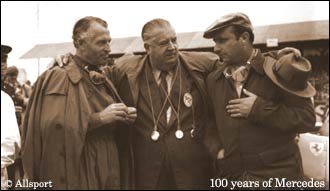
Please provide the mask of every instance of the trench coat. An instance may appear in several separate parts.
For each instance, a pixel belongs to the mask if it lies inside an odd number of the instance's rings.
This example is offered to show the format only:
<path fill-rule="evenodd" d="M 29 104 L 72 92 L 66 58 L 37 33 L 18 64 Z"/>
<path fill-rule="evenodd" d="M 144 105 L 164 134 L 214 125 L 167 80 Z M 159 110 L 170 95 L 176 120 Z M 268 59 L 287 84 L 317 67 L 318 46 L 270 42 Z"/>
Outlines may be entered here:
<path fill-rule="evenodd" d="M 103 98 L 97 97 L 96 88 L 89 80 L 83 77 L 82 72 L 73 59 L 70 63 L 63 67 L 56 66 L 42 74 L 38 79 L 36 83 L 28 106 L 24 124 L 23 162 L 24 170 L 29 181 L 53 181 L 53 189 L 112 189 L 129 188 L 128 184 L 129 180 L 119 180 L 123 177 L 129 177 L 129 172 L 125 171 L 131 169 L 121 165 L 129 165 L 130 154 L 125 141 L 117 137 L 116 142 L 116 125 L 110 125 L 103 127 L 104 131 L 94 133 L 90 137 L 91 115 L 96 112 L 101 112 L 106 106 L 99 101 Z M 107 79 L 106 81 L 112 88 L 114 99 L 121 100 L 111 81 Z M 87 170 L 96 171 L 100 177 L 88 177 Z M 92 157 L 95 161 L 88 159 L 85 152 L 87 149 L 92 150 L 90 155 L 98 155 Z M 108 161 L 113 161 L 110 169 L 102 165 L 110 162 Z M 90 169 L 87 169 L 85 164 L 90 162 Z M 89 103 L 95 103 L 94 106 Z M 117 149 L 116 145 L 120 145 Z"/>

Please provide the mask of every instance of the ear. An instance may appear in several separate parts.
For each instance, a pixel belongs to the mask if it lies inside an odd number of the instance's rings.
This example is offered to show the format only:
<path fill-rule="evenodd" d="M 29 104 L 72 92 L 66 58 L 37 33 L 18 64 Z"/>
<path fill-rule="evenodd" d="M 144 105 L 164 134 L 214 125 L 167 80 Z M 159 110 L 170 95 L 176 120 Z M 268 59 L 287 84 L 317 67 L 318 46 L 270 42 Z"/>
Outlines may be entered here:
<path fill-rule="evenodd" d="M 85 41 L 84 39 L 78 39 L 75 44 L 76 44 L 77 48 L 82 49 L 84 49 Z"/>
<path fill-rule="evenodd" d="M 249 41 L 250 37 L 250 34 L 247 32 L 243 32 L 240 37 L 243 41 Z"/>
<path fill-rule="evenodd" d="M 148 52 L 150 48 L 150 45 L 149 44 L 145 42 L 144 45 L 144 49 L 145 47 L 146 52 Z"/>

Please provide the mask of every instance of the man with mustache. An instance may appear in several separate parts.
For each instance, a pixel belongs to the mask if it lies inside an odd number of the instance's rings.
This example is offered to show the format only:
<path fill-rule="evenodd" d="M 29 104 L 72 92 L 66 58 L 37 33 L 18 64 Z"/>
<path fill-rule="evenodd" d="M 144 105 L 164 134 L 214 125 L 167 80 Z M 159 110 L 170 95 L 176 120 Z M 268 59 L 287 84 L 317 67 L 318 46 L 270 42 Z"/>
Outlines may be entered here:
<path fill-rule="evenodd" d="M 310 98 L 315 90 L 307 85 L 307 71 L 311 70 L 307 62 L 298 55 L 289 54 L 288 56 L 283 56 L 284 61 L 277 61 L 268 55 L 262 55 L 259 50 L 253 47 L 254 34 L 252 25 L 247 15 L 240 13 L 232 13 L 222 17 L 209 27 L 204 34 L 205 38 L 213 39 L 215 43 L 214 50 L 225 64 L 210 74 L 207 79 L 207 88 L 214 111 L 213 115 L 216 120 L 216 129 L 207 129 L 212 131 L 206 139 L 214 140 L 214 146 L 208 147 L 217 161 L 217 172 L 218 178 L 226 178 L 233 181 L 259 181 L 259 187 L 263 187 L 260 182 L 272 178 L 286 178 L 290 180 L 301 180 L 303 174 L 299 149 L 295 141 L 296 134 L 314 130 L 315 118 L 313 106 Z M 290 93 L 277 86 L 273 78 L 267 77 L 269 70 L 284 70 L 285 75 L 278 74 L 279 81 L 291 89 Z M 287 62 L 287 66 L 292 66 L 290 70 L 284 65 L 279 66 L 278 62 Z M 298 95 L 292 92 L 301 92 Z"/>

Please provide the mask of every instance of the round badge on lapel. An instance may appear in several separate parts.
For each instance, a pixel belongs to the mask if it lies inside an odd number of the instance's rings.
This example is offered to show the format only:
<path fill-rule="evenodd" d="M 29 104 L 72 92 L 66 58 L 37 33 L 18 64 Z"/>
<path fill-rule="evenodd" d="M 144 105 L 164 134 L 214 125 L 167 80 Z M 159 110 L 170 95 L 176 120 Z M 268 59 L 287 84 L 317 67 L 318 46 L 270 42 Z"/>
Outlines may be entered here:
<path fill-rule="evenodd" d="M 189 93 L 185 93 L 183 99 L 184 103 L 186 107 L 191 107 L 193 102 L 193 99 L 191 94 Z"/>

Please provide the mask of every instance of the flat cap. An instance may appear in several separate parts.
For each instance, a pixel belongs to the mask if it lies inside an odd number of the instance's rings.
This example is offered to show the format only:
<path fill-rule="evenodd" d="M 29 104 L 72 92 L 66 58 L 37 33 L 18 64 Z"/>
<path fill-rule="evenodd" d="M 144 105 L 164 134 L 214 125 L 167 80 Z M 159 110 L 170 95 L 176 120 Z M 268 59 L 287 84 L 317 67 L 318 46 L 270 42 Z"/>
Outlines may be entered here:
<path fill-rule="evenodd" d="M 217 20 L 209 27 L 207 29 L 204 33 L 203 37 L 206 38 L 213 38 L 214 34 L 221 29 L 222 29 L 229 26 L 234 25 L 240 26 L 246 28 L 252 32 L 253 32 L 253 27 L 250 20 L 248 16 L 243 13 L 237 12 L 235 13 L 231 13 L 227 15 L 222 16 L 221 18 Z"/>
<path fill-rule="evenodd" d="M 5 45 L 1 45 L 1 55 L 5 55 L 11 52 L 12 48 L 9 46 Z"/>

